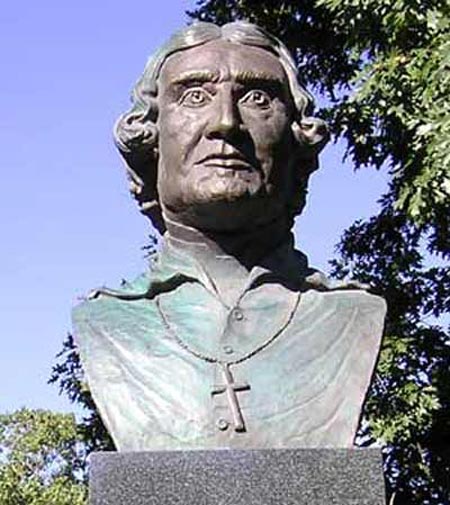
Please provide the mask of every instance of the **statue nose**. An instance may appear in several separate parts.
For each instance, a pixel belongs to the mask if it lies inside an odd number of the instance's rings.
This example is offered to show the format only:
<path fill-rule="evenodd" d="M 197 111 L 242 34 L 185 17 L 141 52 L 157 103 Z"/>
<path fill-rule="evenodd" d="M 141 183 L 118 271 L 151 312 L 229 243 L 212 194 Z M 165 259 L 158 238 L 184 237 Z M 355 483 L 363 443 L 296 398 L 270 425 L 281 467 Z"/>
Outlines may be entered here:
<path fill-rule="evenodd" d="M 231 96 L 226 97 L 222 97 L 217 101 L 216 105 L 212 111 L 210 120 L 206 129 L 206 136 L 209 138 L 222 138 L 231 136 L 243 129 L 243 127 L 237 105 Z"/>

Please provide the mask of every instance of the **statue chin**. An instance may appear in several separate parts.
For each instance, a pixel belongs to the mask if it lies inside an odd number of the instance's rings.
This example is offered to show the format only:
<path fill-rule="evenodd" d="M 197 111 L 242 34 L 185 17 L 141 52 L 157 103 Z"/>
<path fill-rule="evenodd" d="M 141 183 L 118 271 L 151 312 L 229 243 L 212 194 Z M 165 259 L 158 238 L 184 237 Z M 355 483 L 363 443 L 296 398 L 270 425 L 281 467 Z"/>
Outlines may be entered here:
<path fill-rule="evenodd" d="M 171 206 L 163 204 L 163 215 L 165 219 L 206 232 L 229 233 L 239 233 L 245 231 L 251 231 L 285 216 L 286 212 L 285 206 L 281 200 L 262 192 L 252 195 L 247 192 L 239 194 L 227 192 L 226 194 L 212 194 L 207 198 L 190 200 L 188 205 Z"/>
<path fill-rule="evenodd" d="M 237 170 L 217 167 L 206 171 L 202 171 L 193 174 L 185 180 L 183 191 L 184 206 L 207 204 L 213 202 L 233 202 L 242 199 L 247 199 L 259 196 L 257 194 L 266 194 L 266 189 L 261 174 L 255 170 Z"/>

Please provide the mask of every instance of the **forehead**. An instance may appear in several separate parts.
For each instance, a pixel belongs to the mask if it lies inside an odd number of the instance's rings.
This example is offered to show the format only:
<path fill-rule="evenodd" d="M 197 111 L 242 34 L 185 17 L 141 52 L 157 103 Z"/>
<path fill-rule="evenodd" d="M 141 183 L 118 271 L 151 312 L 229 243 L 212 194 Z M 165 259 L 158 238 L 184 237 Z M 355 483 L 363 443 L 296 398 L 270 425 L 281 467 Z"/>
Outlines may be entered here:
<path fill-rule="evenodd" d="M 167 85 L 191 73 L 206 73 L 214 75 L 220 80 L 224 80 L 241 76 L 250 73 L 269 80 L 276 80 L 286 84 L 287 78 L 281 63 L 275 55 L 264 49 L 256 47 L 233 43 L 225 40 L 214 40 L 203 45 L 181 51 L 169 56 L 162 68 L 159 79 L 161 86 Z"/>

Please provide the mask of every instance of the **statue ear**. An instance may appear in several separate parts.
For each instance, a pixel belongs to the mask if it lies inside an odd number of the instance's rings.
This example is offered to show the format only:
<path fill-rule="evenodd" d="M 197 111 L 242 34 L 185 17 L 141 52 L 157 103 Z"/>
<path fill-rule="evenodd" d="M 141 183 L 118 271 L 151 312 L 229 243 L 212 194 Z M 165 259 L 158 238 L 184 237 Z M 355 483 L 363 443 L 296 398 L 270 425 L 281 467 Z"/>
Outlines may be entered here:
<path fill-rule="evenodd" d="M 165 229 L 161 214 L 157 189 L 157 168 L 159 155 L 158 148 L 158 132 L 155 122 L 150 118 L 152 111 L 149 107 L 149 111 L 141 110 L 133 110 L 122 115 L 118 120 L 114 128 L 114 136 L 116 144 L 124 160 L 130 185 L 130 191 L 138 204 L 140 211 L 151 219 L 155 227 L 162 233 Z"/>
<path fill-rule="evenodd" d="M 158 131 L 155 123 L 148 119 L 148 114 L 142 110 L 133 110 L 120 116 L 114 127 L 114 136 L 116 144 L 120 152 L 126 163 L 127 169 L 131 184 L 131 190 L 137 199 L 144 191 L 146 185 L 146 192 L 156 192 L 156 175 L 158 159 L 158 149 L 157 145 L 158 137 Z"/>
<path fill-rule="evenodd" d="M 157 143 L 158 133 L 155 123 L 148 119 L 148 113 L 142 109 L 135 111 L 131 111 L 120 116 L 114 127 L 114 138 L 119 149 L 122 153 L 136 150 L 142 152 L 152 150 Z"/>
<path fill-rule="evenodd" d="M 326 124 L 322 119 L 311 117 L 304 117 L 299 121 L 294 121 L 291 127 L 295 138 L 300 146 L 300 151 L 304 152 L 303 157 L 309 157 L 308 152 L 314 156 L 322 149 L 329 139 L 329 132 Z"/>
<path fill-rule="evenodd" d="M 306 202 L 306 197 L 309 178 L 312 173 L 318 169 L 318 155 L 321 150 L 329 139 L 329 133 L 325 122 L 320 119 L 311 117 L 303 117 L 301 120 L 293 122 L 291 126 L 292 133 L 296 143 L 296 166 L 294 170 L 294 178 L 293 193 L 290 204 L 292 218 L 302 212 Z"/>

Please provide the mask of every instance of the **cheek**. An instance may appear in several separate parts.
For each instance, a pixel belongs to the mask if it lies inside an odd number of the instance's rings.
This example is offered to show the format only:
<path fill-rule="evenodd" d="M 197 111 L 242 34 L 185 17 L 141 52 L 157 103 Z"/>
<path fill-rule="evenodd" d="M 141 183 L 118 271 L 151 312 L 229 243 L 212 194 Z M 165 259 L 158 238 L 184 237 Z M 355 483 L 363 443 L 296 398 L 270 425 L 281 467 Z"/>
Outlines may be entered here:
<path fill-rule="evenodd" d="M 187 159 L 193 147 L 199 142 L 204 126 L 195 115 L 170 111 L 165 112 L 161 110 L 161 116 L 162 120 L 158 123 L 159 129 L 159 146 L 160 154 L 165 160 L 169 160 L 183 162 Z"/>
<path fill-rule="evenodd" d="M 270 193 L 274 191 L 281 191 L 282 194 L 286 194 L 287 189 L 291 183 L 291 179 L 289 158 L 293 152 L 293 140 L 290 125 L 291 123 L 289 117 L 285 114 L 272 114 L 258 120 L 248 123 L 248 129 L 253 141 L 255 150 L 255 154 L 260 164 L 266 186 L 266 190 Z"/>
<path fill-rule="evenodd" d="M 281 156 L 285 156 L 289 145 L 291 136 L 289 122 L 283 117 L 279 118 L 260 119 L 260 121 L 249 126 L 248 131 L 254 143 L 255 151 L 258 158 L 261 163 L 268 163 L 276 161 Z"/>
<path fill-rule="evenodd" d="M 255 144 L 255 148 L 259 148 L 265 150 L 272 149 L 283 143 L 289 134 L 290 120 L 289 116 L 284 105 L 277 101 L 271 109 L 264 111 L 255 111 L 241 109 L 241 116 L 242 120 L 247 127 L 250 134 Z"/>

